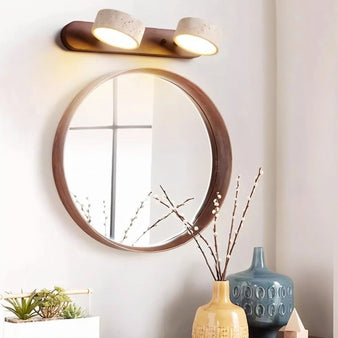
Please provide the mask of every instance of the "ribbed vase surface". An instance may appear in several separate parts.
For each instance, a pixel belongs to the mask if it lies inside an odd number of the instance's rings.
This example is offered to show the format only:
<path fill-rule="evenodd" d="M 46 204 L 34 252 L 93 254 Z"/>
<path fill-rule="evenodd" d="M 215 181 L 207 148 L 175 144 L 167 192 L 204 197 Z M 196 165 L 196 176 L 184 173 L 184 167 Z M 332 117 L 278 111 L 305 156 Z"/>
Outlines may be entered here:
<path fill-rule="evenodd" d="M 192 334 L 192 338 L 248 338 L 248 326 L 244 310 L 230 301 L 229 292 L 229 281 L 215 281 L 213 287 L 213 293 L 211 301 L 207 304 L 199 307 L 196 313 L 193 325 Z"/>

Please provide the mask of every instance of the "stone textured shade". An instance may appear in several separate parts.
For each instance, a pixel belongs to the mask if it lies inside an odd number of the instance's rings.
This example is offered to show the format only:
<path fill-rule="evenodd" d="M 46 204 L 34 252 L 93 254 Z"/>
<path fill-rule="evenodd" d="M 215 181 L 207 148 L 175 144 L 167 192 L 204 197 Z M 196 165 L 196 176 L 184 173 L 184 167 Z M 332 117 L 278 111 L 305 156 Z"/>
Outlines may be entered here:
<path fill-rule="evenodd" d="M 215 25 L 198 18 L 194 18 L 188 17 L 180 20 L 178 24 L 175 32 L 174 39 L 175 43 L 184 49 L 190 52 L 201 55 L 212 55 L 218 53 L 218 47 L 220 39 L 220 32 L 219 28 Z"/>
<path fill-rule="evenodd" d="M 144 33 L 145 27 L 142 22 L 126 13 L 120 11 L 109 9 L 103 9 L 98 12 L 92 28 L 92 32 L 95 37 L 101 41 L 112 46 L 125 49 L 134 49 L 139 47 Z"/>

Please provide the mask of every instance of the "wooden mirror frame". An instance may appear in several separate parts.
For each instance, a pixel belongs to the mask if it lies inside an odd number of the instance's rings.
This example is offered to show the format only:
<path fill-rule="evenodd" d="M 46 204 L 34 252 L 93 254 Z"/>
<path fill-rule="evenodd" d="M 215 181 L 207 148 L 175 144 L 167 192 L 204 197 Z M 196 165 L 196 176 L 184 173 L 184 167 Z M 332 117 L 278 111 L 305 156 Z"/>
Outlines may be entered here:
<path fill-rule="evenodd" d="M 80 228 L 93 238 L 102 243 L 111 247 L 139 252 L 149 252 L 167 250 L 183 244 L 193 237 L 186 232 L 178 234 L 165 242 L 162 242 L 157 245 L 138 247 L 130 246 L 116 242 L 104 236 L 95 230 L 82 216 L 73 201 L 66 181 L 64 169 L 64 149 L 66 137 L 71 120 L 78 107 L 86 97 L 88 95 L 99 86 L 105 82 L 120 75 L 140 73 L 151 74 L 155 75 L 174 84 L 188 95 L 195 104 L 204 122 L 209 136 L 212 154 L 212 169 L 208 191 L 200 209 L 199 209 L 195 218 L 194 226 L 198 226 L 199 232 L 206 227 L 213 218 L 212 211 L 214 207 L 213 202 L 217 191 L 221 194 L 224 200 L 227 192 L 230 180 L 232 163 L 232 156 L 230 140 L 225 124 L 222 117 L 214 104 L 204 92 L 192 82 L 174 73 L 160 69 L 146 68 L 140 68 L 117 73 L 112 73 L 101 77 L 91 83 L 82 90 L 69 105 L 59 123 L 54 140 L 52 158 L 52 165 L 54 178 L 57 190 L 63 204 L 70 215 Z"/>

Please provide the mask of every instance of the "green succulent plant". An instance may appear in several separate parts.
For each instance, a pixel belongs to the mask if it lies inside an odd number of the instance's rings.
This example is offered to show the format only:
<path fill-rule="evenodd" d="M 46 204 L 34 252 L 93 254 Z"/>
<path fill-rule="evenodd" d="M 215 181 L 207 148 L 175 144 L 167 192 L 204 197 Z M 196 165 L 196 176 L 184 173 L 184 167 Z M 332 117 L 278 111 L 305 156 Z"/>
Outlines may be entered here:
<path fill-rule="evenodd" d="M 7 306 L 3 305 L 4 308 L 11 312 L 18 318 L 22 320 L 27 320 L 37 315 L 35 311 L 35 310 L 39 305 L 39 299 L 36 298 L 36 290 L 34 290 L 27 299 L 25 298 L 11 298 L 5 300 L 12 306 Z"/>
<path fill-rule="evenodd" d="M 72 319 L 81 318 L 85 317 L 85 314 L 81 307 L 78 307 L 76 304 L 72 303 L 71 303 L 67 305 L 67 306 L 63 311 L 62 316 L 66 319 Z"/>
<path fill-rule="evenodd" d="M 38 301 L 37 305 L 38 304 L 36 312 L 38 314 L 43 318 L 48 318 L 48 319 L 57 317 L 62 316 L 63 311 L 72 300 L 65 294 L 65 289 L 55 286 L 53 290 L 43 289 L 35 294 Z"/>

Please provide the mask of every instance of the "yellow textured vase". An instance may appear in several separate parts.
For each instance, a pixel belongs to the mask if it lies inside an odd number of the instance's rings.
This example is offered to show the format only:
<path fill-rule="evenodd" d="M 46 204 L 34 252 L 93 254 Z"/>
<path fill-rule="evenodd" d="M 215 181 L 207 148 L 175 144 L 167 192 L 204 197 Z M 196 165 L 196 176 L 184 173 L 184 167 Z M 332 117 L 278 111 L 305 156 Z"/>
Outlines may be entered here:
<path fill-rule="evenodd" d="M 215 281 L 213 287 L 213 293 L 211 301 L 207 304 L 199 307 L 196 313 L 192 330 L 192 338 L 248 338 L 248 326 L 246 316 L 244 310 L 240 307 L 232 303 L 231 302 L 229 296 L 229 281 Z"/>

